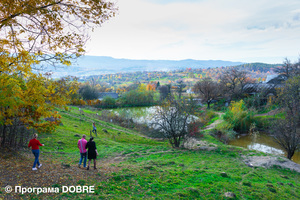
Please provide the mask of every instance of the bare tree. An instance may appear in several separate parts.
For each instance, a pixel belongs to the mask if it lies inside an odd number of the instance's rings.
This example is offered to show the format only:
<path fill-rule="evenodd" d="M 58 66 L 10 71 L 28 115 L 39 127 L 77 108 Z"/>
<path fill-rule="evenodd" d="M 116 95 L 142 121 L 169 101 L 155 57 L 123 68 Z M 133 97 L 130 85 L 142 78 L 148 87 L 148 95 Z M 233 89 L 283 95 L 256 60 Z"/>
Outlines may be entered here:
<path fill-rule="evenodd" d="M 210 78 L 205 78 L 201 81 L 199 81 L 194 85 L 193 90 L 195 93 L 199 94 L 202 101 L 207 103 L 207 108 L 209 109 L 212 101 L 217 99 L 220 95 L 219 84 L 216 82 L 212 81 L 212 79 Z"/>
<path fill-rule="evenodd" d="M 159 106 L 158 106 L 152 122 L 151 126 L 164 137 L 168 139 L 172 147 L 179 147 L 182 140 L 188 133 L 188 124 L 193 121 L 192 115 L 195 109 L 195 105 L 191 99 L 183 99 L 175 100 L 173 96 L 167 99 Z"/>
<path fill-rule="evenodd" d="M 238 98 L 242 95 L 244 87 L 248 82 L 247 79 L 247 73 L 246 71 L 242 71 L 232 68 L 226 71 L 225 71 L 221 77 L 221 82 L 220 82 L 223 86 L 225 90 L 224 92 L 228 95 L 230 99 L 234 98 Z"/>
<path fill-rule="evenodd" d="M 291 61 L 289 59 L 285 58 L 285 59 L 282 66 L 279 67 L 274 70 L 277 73 L 283 76 L 287 79 L 289 78 L 300 74 L 300 57 L 298 61 L 299 62 L 291 63 Z"/>
<path fill-rule="evenodd" d="M 273 124 L 273 135 L 275 142 L 277 142 L 280 146 L 286 150 L 287 154 L 287 158 L 290 159 L 292 158 L 296 150 L 300 148 L 300 131 L 298 127 L 297 129 L 297 121 L 294 117 L 287 116 L 287 118 L 286 119 L 278 120 Z"/>
<path fill-rule="evenodd" d="M 273 124 L 273 128 L 274 140 L 287 151 L 287 159 L 291 159 L 297 149 L 300 149 L 300 91 L 300 76 L 296 76 L 291 78 L 286 81 L 285 86 L 281 88 L 281 92 L 278 98 L 279 104 L 286 111 L 286 115 L 285 119 L 278 120 Z"/>

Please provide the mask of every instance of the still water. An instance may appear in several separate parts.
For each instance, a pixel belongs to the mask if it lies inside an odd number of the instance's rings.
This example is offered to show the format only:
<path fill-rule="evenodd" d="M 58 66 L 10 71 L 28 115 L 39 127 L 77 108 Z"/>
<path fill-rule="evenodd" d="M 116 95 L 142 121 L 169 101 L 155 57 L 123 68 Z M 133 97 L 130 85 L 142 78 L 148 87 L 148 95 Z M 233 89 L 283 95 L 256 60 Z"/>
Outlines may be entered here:
<path fill-rule="evenodd" d="M 138 107 L 124 108 L 120 108 L 112 109 L 111 111 L 123 118 L 128 119 L 132 119 L 134 123 L 145 124 L 149 125 L 154 122 L 154 118 L 153 118 L 159 106 L 151 106 L 149 107 Z M 188 122 L 190 120 L 196 120 L 197 118 L 197 117 L 192 115 L 188 118 Z"/>
<path fill-rule="evenodd" d="M 277 155 L 281 155 L 286 156 L 285 152 L 277 143 L 273 141 L 272 137 L 266 134 L 262 133 L 260 133 L 256 138 L 252 136 L 248 135 L 244 135 L 240 136 L 234 140 L 232 140 L 229 144 L 231 145 L 238 146 L 246 148 L 260 151 Z M 292 162 L 293 161 L 297 163 L 300 164 L 300 151 L 296 152 L 292 158 Z"/>
<path fill-rule="evenodd" d="M 153 119 L 154 114 L 157 108 L 157 106 L 152 106 L 150 107 L 136 107 L 124 108 L 120 108 L 112 109 L 113 112 L 123 118 L 130 119 L 131 119 L 136 123 L 146 123 L 146 124 L 150 123 Z"/>

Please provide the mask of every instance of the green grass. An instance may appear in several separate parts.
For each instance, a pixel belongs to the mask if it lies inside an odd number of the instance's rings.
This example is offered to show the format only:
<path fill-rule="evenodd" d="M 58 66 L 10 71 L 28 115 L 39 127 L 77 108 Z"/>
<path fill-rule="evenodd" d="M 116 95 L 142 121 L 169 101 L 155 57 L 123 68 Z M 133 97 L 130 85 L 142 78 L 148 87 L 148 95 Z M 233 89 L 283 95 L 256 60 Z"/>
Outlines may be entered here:
<path fill-rule="evenodd" d="M 274 167 L 270 169 L 247 167 L 242 161 L 241 155 L 253 153 L 258 153 L 254 151 L 249 151 L 238 147 L 226 146 L 208 134 L 204 134 L 203 140 L 217 144 L 218 148 L 213 151 L 195 151 L 183 149 L 174 149 L 165 141 L 157 141 L 143 137 L 140 133 L 97 120 L 94 115 L 98 112 L 84 109 L 84 115 L 80 115 L 77 107 L 72 107 L 71 111 L 59 110 L 62 118 L 63 125 L 58 127 L 57 131 L 52 134 L 40 134 L 39 140 L 46 145 L 42 149 L 54 160 L 76 166 L 79 158 L 77 143 L 79 137 L 74 136 L 85 134 L 89 136 L 93 120 L 97 124 L 98 135 L 95 140 L 99 154 L 100 172 L 91 178 L 83 179 L 75 183 L 70 182 L 70 185 L 95 185 L 95 194 L 58 194 L 55 198 L 62 199 L 227 199 L 223 194 L 227 192 L 236 193 L 236 199 L 300 199 L 300 174 L 289 170 Z M 112 160 L 116 157 L 122 157 L 122 161 L 112 162 L 108 165 L 116 170 L 106 172 L 106 167 L 102 166 L 102 162 Z M 226 172 L 228 177 L 221 176 L 221 172 Z M 288 179 L 281 177 L 280 175 L 288 176 Z M 108 133 L 103 132 L 102 129 L 106 129 Z M 107 178 L 100 178 L 103 174 Z M 278 182 L 284 184 L 279 186 Z M 292 183 L 294 187 L 287 184 Z"/>
<path fill-rule="evenodd" d="M 205 125 L 207 126 L 213 123 L 219 119 L 220 119 L 219 115 L 216 115 L 216 116 L 210 119 L 210 121 Z"/>

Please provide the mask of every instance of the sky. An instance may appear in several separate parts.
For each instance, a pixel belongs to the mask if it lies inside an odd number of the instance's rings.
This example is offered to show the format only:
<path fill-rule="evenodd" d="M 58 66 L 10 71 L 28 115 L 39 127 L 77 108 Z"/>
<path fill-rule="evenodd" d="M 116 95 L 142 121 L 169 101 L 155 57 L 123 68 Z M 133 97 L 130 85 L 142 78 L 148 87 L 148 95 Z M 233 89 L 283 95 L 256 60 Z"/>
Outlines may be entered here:
<path fill-rule="evenodd" d="M 286 57 L 294 63 L 300 56 L 300 0 L 195 0 L 117 0 L 118 11 L 116 17 L 110 19 L 101 26 L 91 33 L 91 38 L 86 47 L 87 55 L 108 56 L 116 58 L 158 60 L 182 60 L 186 59 L 207 60 L 219 60 L 249 62 L 282 63 Z"/>

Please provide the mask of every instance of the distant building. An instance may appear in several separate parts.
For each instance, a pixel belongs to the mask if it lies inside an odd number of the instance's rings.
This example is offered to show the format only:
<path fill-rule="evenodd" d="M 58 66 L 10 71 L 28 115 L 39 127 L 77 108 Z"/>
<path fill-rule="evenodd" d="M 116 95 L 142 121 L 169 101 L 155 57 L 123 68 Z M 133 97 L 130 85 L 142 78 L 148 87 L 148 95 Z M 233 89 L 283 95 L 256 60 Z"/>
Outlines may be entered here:
<path fill-rule="evenodd" d="M 250 95 L 254 95 L 263 91 L 265 91 L 266 95 L 270 93 L 276 93 L 276 86 L 277 86 L 276 84 L 264 83 L 248 83 L 250 84 L 246 84 L 243 89 L 243 92 Z"/>
<path fill-rule="evenodd" d="M 119 97 L 118 93 L 112 92 L 102 92 L 100 93 L 99 94 L 99 98 L 97 99 L 101 100 L 106 96 L 112 97 L 114 99 L 120 98 Z"/>
<path fill-rule="evenodd" d="M 268 76 L 265 82 L 255 83 L 250 83 L 245 85 L 243 89 L 243 92 L 250 95 L 254 95 L 263 91 L 265 96 L 272 96 L 276 95 L 276 88 L 280 88 L 282 85 L 282 84 L 286 79 L 284 76 L 280 75 L 272 75 Z"/>
<path fill-rule="evenodd" d="M 271 84 L 281 85 L 283 82 L 287 80 L 287 76 L 283 75 L 277 75 L 273 77 L 274 76 L 272 76 L 268 78 L 268 75 L 267 78 L 266 83 Z"/>
<path fill-rule="evenodd" d="M 267 75 L 266 80 L 262 83 L 267 83 L 271 80 L 277 77 L 279 75 Z"/>

